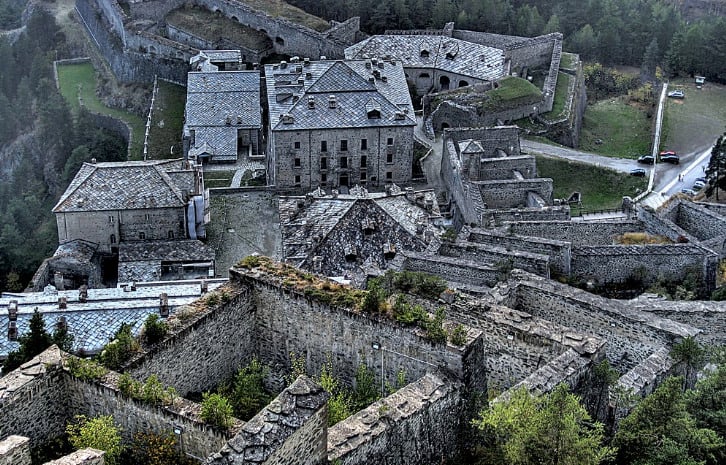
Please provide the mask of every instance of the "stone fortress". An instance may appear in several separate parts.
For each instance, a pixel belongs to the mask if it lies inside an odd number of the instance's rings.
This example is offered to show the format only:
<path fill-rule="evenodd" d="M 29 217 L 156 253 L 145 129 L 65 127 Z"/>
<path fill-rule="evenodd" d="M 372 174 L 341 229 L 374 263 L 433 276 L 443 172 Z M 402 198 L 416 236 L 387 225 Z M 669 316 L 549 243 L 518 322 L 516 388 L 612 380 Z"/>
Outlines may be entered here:
<path fill-rule="evenodd" d="M 324 289 L 342 289 L 331 281 L 261 258 L 241 262 L 230 270 L 229 283 L 210 293 L 218 303 L 204 296 L 186 307 L 141 303 L 145 311 L 169 313 L 175 328 L 164 341 L 133 359 L 123 370 L 141 381 L 154 374 L 183 395 L 213 388 L 255 357 L 273 368 L 267 386 L 282 393 L 252 419 L 224 431 L 200 421 L 200 405 L 182 398 L 169 407 L 149 406 L 121 395 L 116 372 L 95 381 L 77 380 L 62 363 L 66 355 L 54 347 L 0 379 L 0 444 L 0 464 L 23 463 L 30 447 L 60 435 L 73 415 L 113 415 L 128 438 L 135 431 L 174 432 L 181 450 L 207 464 L 432 464 L 454 457 L 465 448 L 472 400 L 522 386 L 541 394 L 564 382 L 580 395 L 591 412 L 611 426 L 629 410 L 626 393 L 643 397 L 679 368 L 668 355 L 671 347 L 689 335 L 706 344 L 725 344 L 724 305 L 713 301 L 674 302 L 644 298 L 629 301 L 610 299 L 564 284 L 575 281 L 590 289 L 637 280 L 646 286 L 660 280 L 694 279 L 698 295 L 707 296 L 715 286 L 719 260 L 726 256 L 726 206 L 674 198 L 657 212 L 624 199 L 623 217 L 591 222 L 573 220 L 568 207 L 554 202 L 551 180 L 539 178 L 533 158 L 520 152 L 517 128 L 509 126 L 455 129 L 458 121 L 478 121 L 468 108 L 453 101 L 428 112 L 429 128 L 443 129 L 441 175 L 445 196 L 390 184 L 385 193 L 370 192 L 357 185 L 346 194 L 323 191 L 320 178 L 305 196 L 270 194 L 279 219 L 280 258 L 303 269 L 363 285 L 366 278 L 389 270 L 420 271 L 445 277 L 451 290 L 442 294 L 437 304 L 446 308 L 446 329 L 463 323 L 466 335 L 462 344 L 431 342 L 420 329 L 333 303 Z M 78 0 L 77 11 L 120 80 L 148 80 L 154 74 L 183 83 L 188 61 L 199 49 L 160 35 L 161 20 L 183 2 L 153 0 L 128 4 L 127 12 L 113 1 Z M 266 16 L 236 1 L 208 1 L 197 4 L 266 35 L 267 52 L 339 58 L 359 36 L 355 19 L 320 32 Z M 369 365 L 381 385 L 392 382 L 402 369 L 409 384 L 334 426 L 327 427 L 327 394 L 310 378 L 303 376 L 288 384 L 291 351 L 303 357 L 308 373 L 317 374 L 329 358 L 343 382 L 351 386 L 359 363 Z M 454 61 L 452 38 L 478 43 L 450 27 L 440 34 L 422 31 L 407 35 L 426 45 L 413 49 L 421 61 L 446 49 L 440 59 Z M 463 74 L 450 75 L 440 65 L 418 69 L 417 82 L 441 94 L 467 80 Z M 18 315 L 27 320 L 33 300 L 0 299 L 7 318 L 6 335 L 18 330 Z M 593 368 L 605 359 L 622 375 L 605 394 L 596 384 Z M 634 232 L 664 236 L 668 240 L 658 245 L 620 245 L 618 236 Z M 518 42 L 501 37 L 501 67 L 511 73 Z M 562 37 L 548 35 L 537 55 L 559 58 Z M 54 298 L 73 304 L 73 292 L 40 298 L 54 308 Z M 585 93 L 576 89 L 576 78 L 568 101 L 574 110 Z M 384 66 L 402 66 L 412 79 L 403 59 L 387 56 Z M 165 35 L 192 40 L 174 26 Z M 470 80 L 463 87 L 490 86 Z M 240 48 L 246 57 L 262 51 Z M 64 463 L 86 463 L 82 457 Z M 201 295 L 210 290 L 200 283 Z"/>

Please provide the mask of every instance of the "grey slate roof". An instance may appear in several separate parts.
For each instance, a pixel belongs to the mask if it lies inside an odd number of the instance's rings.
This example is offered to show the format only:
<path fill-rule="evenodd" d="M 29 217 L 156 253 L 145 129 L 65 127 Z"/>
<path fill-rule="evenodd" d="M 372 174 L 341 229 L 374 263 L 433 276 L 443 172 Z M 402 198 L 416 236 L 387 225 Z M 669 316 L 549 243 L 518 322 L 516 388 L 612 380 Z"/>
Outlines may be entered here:
<path fill-rule="evenodd" d="M 416 124 L 404 72 L 400 64 L 385 63 L 381 69 L 363 61 L 337 61 L 327 60 L 302 63 L 267 65 L 265 69 L 270 121 L 273 130 L 325 129 L 360 127 L 412 126 Z M 381 112 L 381 119 L 368 119 L 367 109 L 372 105 Z M 282 114 L 292 115 L 292 123 L 283 123 Z M 329 108 L 329 99 L 332 95 L 336 99 L 335 108 Z M 309 98 L 314 99 L 314 108 L 309 107 Z M 396 113 L 402 113 L 404 118 L 396 118 Z"/>
<path fill-rule="evenodd" d="M 183 191 L 168 174 L 168 170 L 178 171 L 181 165 L 181 160 L 151 160 L 145 161 L 111 162 L 91 164 L 84 163 L 54 208 L 53 212 L 103 211 L 111 210 L 180 207 L 185 205 Z M 187 172 L 192 181 L 184 181 L 182 188 L 193 182 L 193 171 Z M 185 177 L 179 172 L 174 175 L 177 182 Z"/>
<path fill-rule="evenodd" d="M 11 300 L 18 300 L 18 317 L 17 321 L 18 335 L 23 335 L 29 331 L 29 323 L 35 308 L 43 315 L 47 331 L 52 332 L 56 323 L 62 315 L 66 318 L 69 330 L 75 337 L 73 350 L 83 349 L 88 352 L 96 352 L 110 340 L 122 323 L 133 323 L 133 333 L 137 335 L 144 321 L 148 315 L 159 311 L 159 294 L 167 293 L 171 313 L 175 312 L 177 308 L 197 300 L 201 295 L 199 281 L 195 282 L 172 282 L 148 284 L 138 284 L 135 291 L 126 291 L 121 288 L 97 289 L 89 289 L 87 303 L 78 302 L 78 290 L 57 291 L 51 286 L 44 292 L 5 294 L 0 295 L 0 357 L 4 358 L 8 352 L 18 349 L 19 343 L 9 341 L 7 337 L 8 319 L 7 307 Z M 227 280 L 210 280 L 207 285 L 210 291 L 223 284 Z M 67 297 L 67 309 L 58 309 L 58 300 L 60 296 Z"/>
<path fill-rule="evenodd" d="M 175 262 L 182 261 L 213 261 L 215 257 L 215 251 L 199 240 L 177 240 L 173 241 L 152 241 L 122 242 L 119 246 L 119 263 L 138 261 L 154 261 L 158 260 Z"/>
<path fill-rule="evenodd" d="M 504 50 L 441 35 L 375 35 L 349 47 L 345 51 L 346 59 L 358 59 L 391 57 L 402 62 L 404 68 L 425 68 L 436 69 L 481 80 L 489 81 L 501 78 L 505 75 L 506 71 L 504 64 Z"/>

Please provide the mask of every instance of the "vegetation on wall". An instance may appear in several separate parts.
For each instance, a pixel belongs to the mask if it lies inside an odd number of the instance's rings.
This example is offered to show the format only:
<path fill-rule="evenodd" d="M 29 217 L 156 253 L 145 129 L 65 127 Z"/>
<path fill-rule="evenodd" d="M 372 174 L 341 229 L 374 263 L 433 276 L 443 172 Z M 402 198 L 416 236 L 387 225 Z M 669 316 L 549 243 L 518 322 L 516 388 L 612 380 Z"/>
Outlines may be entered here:
<path fill-rule="evenodd" d="M 29 332 L 18 337 L 19 349 L 9 352 L 5 361 L 2 366 L 4 373 L 8 373 L 41 353 L 53 344 L 57 345 L 63 350 L 70 350 L 74 340 L 74 336 L 68 333 L 67 328 L 58 325 L 52 334 L 47 332 L 44 319 L 36 307 L 29 323 Z"/>

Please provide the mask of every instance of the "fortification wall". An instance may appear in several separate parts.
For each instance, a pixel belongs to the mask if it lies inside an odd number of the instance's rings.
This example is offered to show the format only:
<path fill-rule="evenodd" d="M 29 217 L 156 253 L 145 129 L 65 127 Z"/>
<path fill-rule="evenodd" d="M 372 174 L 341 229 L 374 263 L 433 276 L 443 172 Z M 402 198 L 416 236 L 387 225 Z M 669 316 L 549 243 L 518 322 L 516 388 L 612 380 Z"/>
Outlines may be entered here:
<path fill-rule="evenodd" d="M 133 134 L 129 125 L 125 122 L 119 119 L 106 115 L 92 113 L 93 120 L 96 126 L 113 132 L 117 134 L 123 139 L 127 146 L 127 158 L 131 160 L 132 156 L 131 150 Z"/>
<path fill-rule="evenodd" d="M 607 358 L 613 367 L 623 373 L 633 368 L 652 354 L 660 347 L 670 347 L 683 337 L 696 335 L 699 331 L 690 326 L 667 320 L 633 310 L 626 304 L 603 298 L 553 282 L 546 282 L 541 279 L 521 280 L 522 273 L 515 271 L 512 275 L 513 288 L 508 290 L 508 296 L 500 303 L 561 325 L 571 327 L 582 333 L 595 335 L 607 341 Z"/>
<path fill-rule="evenodd" d="M 29 438 L 31 447 L 40 445 L 49 439 L 64 435 L 66 422 L 69 418 L 67 404 L 64 374 L 60 365 L 60 351 L 55 345 L 7 375 L 0 379 L 0 437 L 3 438 L 13 434 L 21 434 Z"/>
<path fill-rule="evenodd" d="M 507 250 L 518 250 L 548 256 L 550 268 L 560 274 L 569 275 L 570 271 L 571 256 L 571 247 L 569 242 L 531 237 L 515 236 L 481 230 L 471 230 L 466 240 L 471 242 L 501 247 Z"/>
<path fill-rule="evenodd" d="M 410 252 L 403 252 L 404 257 L 402 269 L 410 271 L 423 272 L 436 275 L 448 281 L 476 286 L 493 286 L 497 281 L 502 273 L 495 267 L 484 264 L 476 263 L 458 258 L 454 259 L 442 256 L 432 256 Z"/>
<path fill-rule="evenodd" d="M 488 208 L 509 208 L 521 206 L 525 207 L 529 206 L 529 195 L 532 191 L 544 199 L 548 204 L 552 204 L 552 192 L 553 194 L 552 180 L 548 178 L 539 178 L 537 179 L 489 181 L 475 183 L 480 189 L 481 195 L 484 202 Z"/>
<path fill-rule="evenodd" d="M 481 195 L 476 187 L 470 183 L 464 184 L 461 178 L 461 166 L 457 159 L 451 155 L 456 153 L 453 143 L 451 139 L 445 139 L 444 148 L 441 165 L 441 176 L 453 201 L 454 219 L 454 225 L 458 227 L 465 223 L 478 223 L 480 214 L 485 211 L 485 207 L 481 201 Z"/>
<path fill-rule="evenodd" d="M 504 270 L 510 265 L 545 277 L 549 277 L 549 256 L 526 252 L 519 250 L 510 250 L 500 247 L 495 247 L 484 244 L 461 242 L 455 243 L 443 243 L 439 249 L 439 254 L 443 256 L 460 258 L 480 264 L 489 264 Z"/>
<path fill-rule="evenodd" d="M 726 237 L 726 218 L 713 211 L 692 202 L 680 201 L 678 205 L 675 223 L 700 241 Z"/>
<path fill-rule="evenodd" d="M 513 234 L 537 237 L 569 242 L 574 246 L 599 245 L 608 245 L 613 244 L 614 238 L 627 232 L 643 232 L 643 225 L 638 221 L 622 220 L 614 221 L 582 222 L 560 221 L 516 221 L 505 223 L 508 232 Z"/>
<path fill-rule="evenodd" d="M 15 435 L 11 435 L 0 441 L 0 465 L 31 465 L 30 443 L 29 438 Z"/>
<path fill-rule="evenodd" d="M 641 207 L 637 209 L 637 219 L 642 222 L 646 231 L 651 234 L 657 235 L 661 235 L 675 242 L 697 242 L 697 239 L 684 230 L 667 218 L 668 214 L 658 215 L 651 209 Z"/>
<path fill-rule="evenodd" d="M 544 97 L 540 99 L 532 99 L 525 102 L 495 111 L 488 111 L 481 113 L 473 106 L 460 104 L 453 100 L 445 100 L 429 113 L 433 129 L 440 131 L 446 128 L 468 128 L 472 126 L 494 126 L 502 123 L 506 123 L 530 116 L 537 112 L 551 111 L 551 102 L 548 110 Z M 430 101 L 435 98 L 439 98 L 440 94 L 424 95 L 424 107 L 430 110 Z M 536 112 L 533 107 L 537 108 Z"/>
<path fill-rule="evenodd" d="M 511 59 L 513 69 L 524 67 L 530 68 L 543 65 L 549 65 L 553 57 L 553 52 L 557 51 L 557 48 L 561 54 L 561 45 L 563 37 L 561 33 L 553 33 L 544 35 L 517 42 L 506 47 L 505 52 Z M 557 67 L 555 70 L 559 67 L 559 56 L 557 56 Z"/>
<path fill-rule="evenodd" d="M 710 294 L 715 288 L 718 260 L 718 256 L 713 252 L 698 245 L 686 244 L 665 244 L 667 245 L 595 246 L 577 246 L 572 249 L 572 276 L 580 279 L 591 280 L 601 283 L 620 283 L 633 279 L 640 280 L 647 287 L 660 279 L 681 282 L 690 274 L 695 274 L 701 285 L 700 294 Z"/>
<path fill-rule="evenodd" d="M 462 386 L 433 374 L 427 375 L 330 428 L 328 432 L 328 461 L 342 465 L 363 465 L 374 464 L 399 465 L 432 463 L 455 457 L 462 447 L 460 436 L 462 427 L 468 427 L 462 422 L 464 403 Z"/>
<path fill-rule="evenodd" d="M 470 331 L 468 343 L 462 348 L 447 344 L 433 343 L 424 338 L 421 329 L 413 329 L 387 319 L 381 320 L 340 308 L 333 308 L 315 301 L 301 294 L 258 280 L 254 280 L 232 269 L 229 275 L 254 288 L 253 294 L 256 307 L 255 343 L 260 360 L 271 366 L 273 372 L 281 373 L 290 371 L 290 353 L 304 358 L 308 373 L 319 373 L 321 368 L 330 358 L 338 376 L 343 380 L 352 382 L 358 365 L 365 363 L 377 376 L 381 373 L 388 382 L 392 382 L 400 370 L 404 370 L 408 379 L 417 379 L 436 367 L 443 366 L 470 387 L 485 386 L 484 366 L 479 363 L 483 358 L 482 345 L 479 332 L 475 330 Z M 383 348 L 374 350 L 374 343 Z"/>
<path fill-rule="evenodd" d="M 587 394 L 588 389 L 585 385 L 592 374 L 593 365 L 598 361 L 583 357 L 576 351 L 569 349 L 548 363 L 543 365 L 533 372 L 523 380 L 513 386 L 502 395 L 502 399 L 506 398 L 513 392 L 522 387 L 526 388 L 528 392 L 537 395 L 548 393 L 552 391 L 560 384 L 564 382 L 575 392 L 579 394 Z"/>
<path fill-rule="evenodd" d="M 446 129 L 443 134 L 444 139 L 450 139 L 456 142 L 467 140 L 476 140 L 481 144 L 486 153 L 490 153 L 497 149 L 503 150 L 510 156 L 521 156 L 519 138 L 519 128 L 516 126 L 498 126 L 496 127 L 474 127 L 454 128 Z"/>
<path fill-rule="evenodd" d="M 124 23 L 129 19 L 116 0 L 99 0 L 97 4 L 98 7 L 109 24 L 112 31 L 121 38 L 123 38 L 125 34 L 124 27 Z"/>
<path fill-rule="evenodd" d="M 504 222 L 529 221 L 570 221 L 570 209 L 568 205 L 562 206 L 550 206 L 543 208 L 527 208 L 505 209 L 490 209 L 485 211 L 483 227 L 492 227 L 500 225 Z"/>
<path fill-rule="evenodd" d="M 192 392 L 209 390 L 233 375 L 239 367 L 246 365 L 256 351 L 254 337 L 255 333 L 254 308 L 250 290 L 242 286 L 226 286 L 214 291 L 221 301 L 223 292 L 227 293 L 226 302 L 215 307 L 203 309 L 197 316 L 193 317 L 179 330 L 154 347 L 152 351 L 131 361 L 127 369 L 136 379 L 145 379 L 155 373 L 163 383 L 172 386 L 182 395 Z M 204 307 L 204 298 L 194 305 Z"/>
<path fill-rule="evenodd" d="M 505 158 L 500 158 L 482 159 L 479 169 L 478 180 L 484 181 L 510 179 L 514 178 L 513 171 L 515 170 L 520 172 L 524 178 L 536 178 L 537 174 L 536 159 L 532 156 L 513 156 Z"/>
<path fill-rule="evenodd" d="M 709 203 L 703 202 L 697 202 L 696 205 L 702 206 L 715 213 L 721 216 L 726 218 L 726 204 Z"/>
<path fill-rule="evenodd" d="M 700 343 L 713 346 L 726 345 L 726 303 L 713 301 L 671 301 L 648 299 L 642 297 L 629 302 L 632 307 L 638 310 L 685 324 L 693 325 L 701 330 L 697 338 Z"/>
<path fill-rule="evenodd" d="M 189 415 L 192 411 L 198 415 L 201 409 L 199 405 L 184 399 L 176 399 L 174 408 L 157 406 L 125 397 L 121 394 L 117 386 L 117 374 L 105 377 L 103 382 L 85 382 L 66 374 L 64 395 L 68 405 L 68 410 L 74 415 L 84 415 L 90 418 L 100 416 L 112 415 L 116 424 L 120 427 L 121 433 L 125 441 L 131 441 L 134 433 L 141 431 L 150 431 L 164 436 L 170 433 L 175 425 L 183 427 L 181 440 L 184 452 L 197 457 L 206 457 L 220 450 L 227 440 L 225 432 L 214 428 Z"/>

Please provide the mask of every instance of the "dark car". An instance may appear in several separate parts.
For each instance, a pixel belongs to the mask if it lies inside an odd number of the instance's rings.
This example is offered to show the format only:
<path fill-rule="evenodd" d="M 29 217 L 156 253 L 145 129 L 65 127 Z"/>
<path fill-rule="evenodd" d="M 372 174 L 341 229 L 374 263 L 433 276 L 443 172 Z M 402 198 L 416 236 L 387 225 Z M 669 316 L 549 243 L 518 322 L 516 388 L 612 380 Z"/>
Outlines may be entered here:
<path fill-rule="evenodd" d="M 662 154 L 660 157 L 660 161 L 665 163 L 669 163 L 678 165 L 680 163 L 680 159 L 678 155 L 672 154 Z"/>
<path fill-rule="evenodd" d="M 646 175 L 646 170 L 643 168 L 635 168 L 637 169 L 633 169 L 630 171 L 630 175 L 638 177 L 645 177 Z"/>
<path fill-rule="evenodd" d="M 653 164 L 654 162 L 654 157 L 651 155 L 642 155 L 644 156 L 640 156 L 637 160 L 638 163 L 645 164 Z"/>

